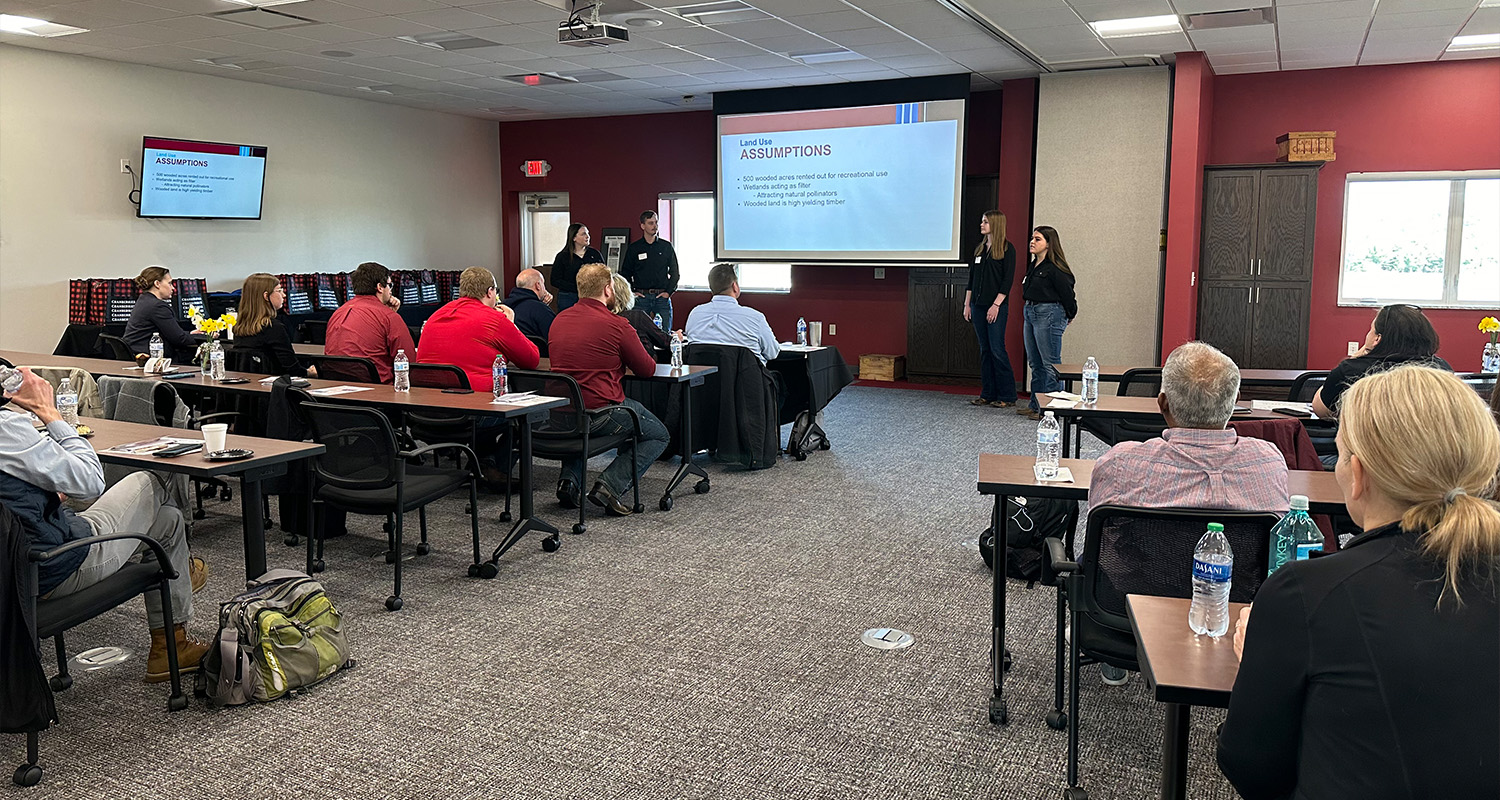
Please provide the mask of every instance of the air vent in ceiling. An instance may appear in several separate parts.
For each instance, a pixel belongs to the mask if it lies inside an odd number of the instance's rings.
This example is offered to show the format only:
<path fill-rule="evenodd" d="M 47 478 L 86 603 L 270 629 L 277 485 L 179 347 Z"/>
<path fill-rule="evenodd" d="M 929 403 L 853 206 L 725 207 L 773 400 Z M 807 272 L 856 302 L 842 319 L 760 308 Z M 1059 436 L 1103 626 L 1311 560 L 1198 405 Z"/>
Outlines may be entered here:
<path fill-rule="evenodd" d="M 706 25 L 712 25 L 765 19 L 770 18 L 767 14 L 739 0 L 716 0 L 709 2 L 687 4 L 660 9 L 673 14 Z"/>
<path fill-rule="evenodd" d="M 262 8 L 246 8 L 211 14 L 216 18 L 264 30 L 274 30 L 292 28 L 318 24 L 316 21 L 288 13 Z"/>
<path fill-rule="evenodd" d="M 503 80 L 527 86 L 543 86 L 578 82 L 576 78 L 564 76 L 554 73 L 547 72 L 545 73 L 535 73 L 500 76 L 500 80 Z"/>
<path fill-rule="evenodd" d="M 1187 30 L 1205 30 L 1274 24 L 1276 20 L 1275 7 L 1247 9 L 1193 14 L 1185 16 Z"/>
<path fill-rule="evenodd" d="M 395 96 L 405 96 L 425 93 L 422 90 L 394 84 L 375 84 L 377 85 L 362 86 L 356 87 L 357 90 L 371 93 Z"/>
<path fill-rule="evenodd" d="M 437 32 L 435 33 L 395 37 L 399 40 L 429 48 L 447 51 L 456 51 L 499 46 L 496 42 L 485 40 L 459 33 L 451 32 Z"/>
<path fill-rule="evenodd" d="M 535 113 L 531 109 L 520 107 L 511 106 L 509 107 L 492 107 L 480 109 L 485 113 L 499 115 L 517 115 Z"/>
<path fill-rule="evenodd" d="M 193 59 L 197 63 L 229 69 L 252 71 L 281 67 L 286 65 L 244 56 L 236 56 L 205 59 Z"/>

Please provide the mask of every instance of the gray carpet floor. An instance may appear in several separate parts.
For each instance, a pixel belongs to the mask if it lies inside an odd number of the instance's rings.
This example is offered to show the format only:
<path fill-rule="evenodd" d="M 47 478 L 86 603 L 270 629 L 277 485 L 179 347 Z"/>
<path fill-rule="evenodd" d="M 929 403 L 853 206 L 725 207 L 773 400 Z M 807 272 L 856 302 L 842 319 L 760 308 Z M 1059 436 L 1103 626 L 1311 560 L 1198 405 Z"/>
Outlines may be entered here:
<path fill-rule="evenodd" d="M 1007 410 L 971 407 L 966 396 L 889 388 L 849 387 L 825 414 L 834 449 L 753 473 L 710 466 L 712 493 L 680 495 L 672 513 L 655 510 L 671 466 L 658 463 L 642 482 L 646 514 L 610 520 L 590 510 L 590 530 L 549 555 L 530 537 L 508 553 L 495 580 L 468 579 L 468 525 L 460 499 L 439 502 L 431 510 L 433 553 L 406 560 L 405 609 L 393 615 L 382 608 L 391 586 L 378 519 L 350 518 L 355 534 L 329 541 L 324 584 L 342 613 L 358 667 L 292 699 L 218 711 L 198 702 L 179 714 L 166 713 L 167 689 L 140 682 L 146 641 L 143 605 L 133 602 L 71 633 L 72 652 L 106 644 L 136 649 L 135 659 L 78 676 L 57 701 L 62 722 L 43 736 L 44 783 L 28 791 L 4 783 L 5 794 L 38 798 L 235 798 L 280 796 L 362 798 L 1057 798 L 1064 784 L 1065 735 L 1044 726 L 1052 688 L 1051 591 L 1011 582 L 1010 725 L 996 728 L 987 722 L 989 579 L 975 546 L 990 506 L 974 489 L 978 452 L 1032 453 L 1035 425 Z M 1162 713 L 1135 675 L 1127 687 L 1109 688 L 1085 668 L 1081 781 L 1095 798 L 1149 798 L 1157 794 Z M 210 504 L 209 518 L 196 526 L 194 548 L 214 570 L 191 628 L 209 636 L 218 605 L 243 586 L 238 498 Z M 1223 714 L 1199 709 L 1193 720 L 1190 797 L 1234 798 L 1213 764 L 1212 730 Z M 916 637 L 910 649 L 878 652 L 859 643 L 862 630 L 894 626 Z M 570 522 L 551 496 L 557 468 L 541 461 L 538 510 L 556 525 Z M 486 548 L 499 542 L 498 497 L 481 497 Z M 298 568 L 301 553 L 272 535 L 270 564 Z M 23 759 L 22 737 L 4 736 L 0 747 L 12 766 Z"/>

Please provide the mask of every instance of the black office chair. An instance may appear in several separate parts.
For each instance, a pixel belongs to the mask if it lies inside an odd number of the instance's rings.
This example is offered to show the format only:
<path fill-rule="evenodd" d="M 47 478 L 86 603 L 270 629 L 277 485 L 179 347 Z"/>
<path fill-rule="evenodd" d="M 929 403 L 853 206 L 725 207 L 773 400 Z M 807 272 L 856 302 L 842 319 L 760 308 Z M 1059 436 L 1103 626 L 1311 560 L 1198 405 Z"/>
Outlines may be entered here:
<path fill-rule="evenodd" d="M 326 319 L 318 320 L 309 319 L 302 322 L 299 328 L 301 341 L 321 345 L 326 343 L 326 331 L 328 322 Z"/>
<path fill-rule="evenodd" d="M 53 638 L 59 673 L 47 681 L 52 692 L 61 692 L 71 687 L 73 679 L 68 670 L 68 658 L 64 635 L 66 631 L 103 614 L 146 592 L 159 591 L 163 608 L 171 689 L 168 705 L 170 712 L 187 708 L 188 699 L 183 693 L 172 617 L 169 582 L 177 577 L 161 544 L 144 534 L 118 533 L 73 541 L 44 552 L 30 551 L 29 556 L 32 591 L 38 586 L 40 565 L 72 551 L 102 542 L 129 539 L 139 540 L 149 548 L 153 557 L 137 563 L 128 563 L 117 573 L 79 592 L 50 599 L 41 598 L 33 594 L 22 601 L 30 604 L 38 641 Z M 39 762 L 39 731 L 27 732 L 26 761 L 14 771 L 13 783 L 27 788 L 40 782 L 43 772 Z M 9 536 L 24 536 L 19 518 L 7 508 L 0 507 L 1 524 L 10 530 Z"/>
<path fill-rule="evenodd" d="M 447 414 L 431 409 L 407 410 L 404 415 L 408 433 L 413 440 L 428 443 L 455 443 L 465 445 L 479 453 L 474 418 L 460 414 Z M 416 387 L 461 390 L 472 390 L 467 374 L 456 365 L 421 363 L 409 364 L 411 386 Z M 458 456 L 454 453 L 455 465 Z"/>
<path fill-rule="evenodd" d="M 399 451 L 391 423 L 382 413 L 368 408 L 303 401 L 298 406 L 299 412 L 311 427 L 316 441 L 326 446 L 326 452 L 315 457 L 312 465 L 319 485 L 314 500 L 350 513 L 381 516 L 394 514 L 394 524 L 388 535 L 387 562 L 395 565 L 394 592 L 384 603 L 389 611 L 401 610 L 402 546 L 405 512 L 418 509 L 421 541 L 416 548 L 417 555 L 428 554 L 426 506 L 468 484 L 474 561 L 470 576 L 479 574 L 480 544 L 476 485 L 479 474 L 477 457 L 468 446 L 449 443 L 432 444 L 409 451 Z M 407 463 L 430 453 L 447 449 L 459 450 L 469 458 L 464 469 L 448 469 Z M 316 557 L 313 571 L 322 571 L 324 539 L 320 524 L 316 526 Z M 321 508 L 314 511 L 314 519 L 321 523 Z"/>
<path fill-rule="evenodd" d="M 1267 575 L 1270 551 L 1270 532 L 1279 520 L 1278 514 L 1196 509 L 1143 509 L 1104 505 L 1089 509 L 1083 557 L 1074 562 L 1064 541 L 1054 537 L 1046 539 L 1043 574 L 1062 576 L 1071 620 L 1071 639 L 1065 646 L 1065 622 L 1060 604 L 1056 627 L 1055 683 L 1063 685 L 1063 647 L 1068 649 L 1068 712 L 1061 711 L 1061 691 L 1055 693 L 1055 706 L 1046 718 L 1049 727 L 1068 730 L 1067 783 L 1065 800 L 1086 800 L 1088 793 L 1078 786 L 1078 750 L 1080 667 L 1087 663 L 1100 663 L 1139 672 L 1136 644 L 1125 603 L 1126 594 L 1187 598 L 1192 596 L 1191 567 L 1196 546 L 1211 521 L 1221 523 L 1235 559 L 1229 601 L 1250 603 Z"/>
<path fill-rule="evenodd" d="M 1147 441 L 1159 437 L 1166 426 L 1162 423 L 1102 417 L 1079 417 L 1079 425 L 1106 445 L 1111 447 L 1123 441 Z M 1125 371 L 1117 385 L 1116 396 L 1155 397 L 1161 392 L 1161 368 L 1135 368 Z"/>
<path fill-rule="evenodd" d="M 335 380 L 365 383 L 382 383 L 376 364 L 370 359 L 359 357 L 336 356 L 326 355 L 305 355 L 301 357 L 316 367 L 319 379 Z"/>
<path fill-rule="evenodd" d="M 578 457 L 584 460 L 584 480 L 578 488 L 579 522 L 572 527 L 573 534 L 581 534 L 586 531 L 584 494 L 587 486 L 587 459 L 614 450 L 629 447 L 632 453 L 640 438 L 640 420 L 636 412 L 627 406 L 611 406 L 585 411 L 580 387 L 573 377 L 560 373 L 510 369 L 509 376 L 512 392 L 534 392 L 539 395 L 564 398 L 569 401 L 567 406 L 552 410 L 547 421 L 533 426 L 533 456 L 560 461 Z M 632 421 L 632 431 L 628 434 L 605 436 L 591 432 L 604 413 L 617 408 L 626 409 Z M 632 478 L 633 508 L 636 514 L 645 511 L 640 499 L 639 480 Z M 552 540 L 544 540 L 544 548 L 555 551 L 557 544 L 548 545 Z"/>
<path fill-rule="evenodd" d="M 548 341 L 543 337 L 526 334 L 526 338 L 538 349 L 539 356 L 543 358 L 548 358 Z"/>
<path fill-rule="evenodd" d="M 1337 421 L 1320 419 L 1316 420 L 1304 420 L 1304 426 L 1313 444 L 1315 451 L 1320 457 L 1328 455 L 1337 455 L 1336 437 L 1338 429 Z M 1309 403 L 1313 401 L 1325 384 L 1330 373 L 1326 371 L 1308 371 L 1299 375 L 1290 388 L 1288 394 L 1288 402 Z"/>
<path fill-rule="evenodd" d="M 104 343 L 112 354 L 113 360 L 135 362 L 135 355 L 122 337 L 110 334 L 100 333 L 98 337 L 100 342 Z"/>
<path fill-rule="evenodd" d="M 1487 402 L 1496 388 L 1497 382 L 1497 373 L 1461 373 L 1457 375 L 1468 385 L 1472 387 Z"/>

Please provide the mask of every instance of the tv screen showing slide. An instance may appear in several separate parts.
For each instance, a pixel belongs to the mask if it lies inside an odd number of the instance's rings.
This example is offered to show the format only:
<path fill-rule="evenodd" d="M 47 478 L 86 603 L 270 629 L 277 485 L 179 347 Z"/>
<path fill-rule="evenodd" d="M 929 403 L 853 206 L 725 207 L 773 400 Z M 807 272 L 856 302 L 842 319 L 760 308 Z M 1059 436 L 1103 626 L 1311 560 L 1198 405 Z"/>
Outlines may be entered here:
<path fill-rule="evenodd" d="M 159 218 L 261 219 L 266 159 L 266 147 L 144 137 L 138 216 Z"/>
<path fill-rule="evenodd" d="M 945 99 L 848 107 L 719 115 L 718 259 L 734 261 L 861 262 L 951 262 L 960 260 L 960 219 L 965 99 Z"/>

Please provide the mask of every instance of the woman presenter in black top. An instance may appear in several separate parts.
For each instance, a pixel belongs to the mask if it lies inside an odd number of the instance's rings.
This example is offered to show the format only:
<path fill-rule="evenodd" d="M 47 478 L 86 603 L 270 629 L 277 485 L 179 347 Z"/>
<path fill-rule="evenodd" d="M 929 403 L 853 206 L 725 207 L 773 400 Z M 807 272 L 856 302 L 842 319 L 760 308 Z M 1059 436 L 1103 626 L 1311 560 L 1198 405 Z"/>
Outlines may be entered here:
<path fill-rule="evenodd" d="M 567 236 L 567 245 L 558 253 L 553 262 L 550 279 L 556 295 L 559 312 L 565 310 L 578 302 L 576 275 L 582 266 L 592 263 L 606 263 L 598 250 L 589 246 L 590 234 L 587 227 L 579 223 L 574 223 L 569 226 Z"/>
<path fill-rule="evenodd" d="M 1012 407 L 1017 399 L 1014 375 L 1006 349 L 1006 330 L 1008 314 L 1008 298 L 1014 278 L 1016 257 L 1014 249 L 1006 240 L 1006 219 L 1003 213 L 993 209 L 983 215 L 980 225 L 981 241 L 974 251 L 963 308 L 963 317 L 975 326 L 981 353 L 981 394 L 970 403 L 979 406 Z"/>
<path fill-rule="evenodd" d="M 1056 369 L 1061 360 L 1061 348 L 1063 333 L 1078 311 L 1074 290 L 1075 278 L 1063 252 L 1057 232 L 1049 226 L 1039 226 L 1033 232 L 1029 245 L 1031 261 L 1023 281 L 1025 347 L 1031 370 L 1031 392 L 1028 408 L 1018 408 L 1017 412 L 1037 420 L 1041 419 L 1040 396 L 1062 388 Z"/>

